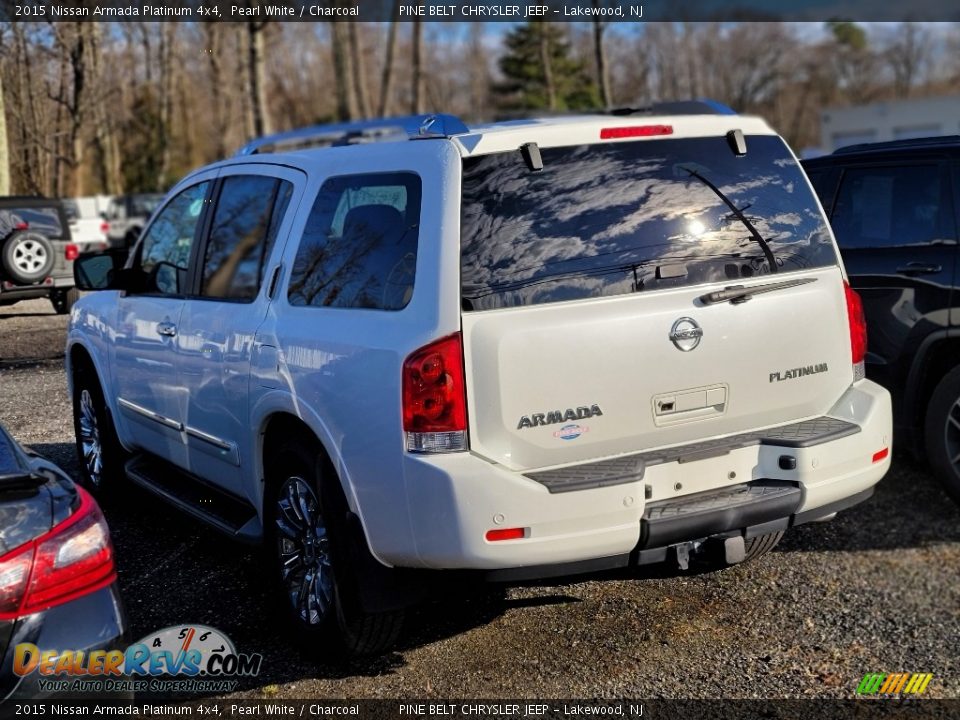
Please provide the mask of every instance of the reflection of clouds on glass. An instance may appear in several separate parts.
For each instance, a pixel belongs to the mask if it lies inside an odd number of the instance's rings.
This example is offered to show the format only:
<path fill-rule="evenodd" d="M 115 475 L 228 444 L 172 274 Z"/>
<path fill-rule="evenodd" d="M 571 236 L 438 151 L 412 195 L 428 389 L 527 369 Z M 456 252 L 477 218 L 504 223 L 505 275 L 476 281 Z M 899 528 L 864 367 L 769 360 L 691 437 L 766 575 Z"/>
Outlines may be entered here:
<path fill-rule="evenodd" d="M 781 268 L 816 267 L 836 261 L 821 217 L 797 165 L 777 137 L 751 137 L 747 157 L 735 158 L 722 138 L 702 138 L 543 149 L 544 170 L 531 174 L 517 152 L 470 158 L 465 162 L 462 228 L 463 294 L 479 308 L 605 295 L 742 277 L 768 271 L 758 242 L 722 199 L 699 179 L 684 172 L 689 167 L 716 185 L 770 243 Z M 688 277 L 665 282 L 656 278 L 657 264 L 685 263 Z"/>

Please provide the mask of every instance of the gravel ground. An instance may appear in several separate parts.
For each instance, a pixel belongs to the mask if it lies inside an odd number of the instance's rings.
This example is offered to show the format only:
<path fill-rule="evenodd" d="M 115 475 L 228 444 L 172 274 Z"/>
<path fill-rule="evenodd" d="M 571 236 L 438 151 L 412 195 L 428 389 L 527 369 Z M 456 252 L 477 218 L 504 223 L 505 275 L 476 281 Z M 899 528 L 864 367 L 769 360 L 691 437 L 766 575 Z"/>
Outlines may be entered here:
<path fill-rule="evenodd" d="M 260 652 L 266 657 L 261 675 L 243 685 L 239 694 L 254 698 L 351 697 L 409 698 L 450 697 L 523 698 L 565 697 L 718 698 L 851 697 L 864 672 L 933 672 L 928 698 L 960 698 L 960 513 L 921 465 L 900 456 L 873 498 L 830 522 L 794 528 L 774 552 L 754 563 L 711 574 L 679 574 L 666 569 L 603 575 L 560 584 L 471 592 L 451 586 L 448 597 L 413 613 L 396 652 L 374 661 L 344 665 L 323 664 L 291 647 L 271 613 L 258 556 L 132 489 L 124 501 L 105 505 L 117 549 L 120 583 L 135 638 L 168 625 L 190 622 L 210 624 L 226 632 L 242 652 Z M 65 319 L 52 314 L 45 300 L 0 309 L 0 419 L 16 437 L 76 475 L 71 415 L 61 359 Z"/>

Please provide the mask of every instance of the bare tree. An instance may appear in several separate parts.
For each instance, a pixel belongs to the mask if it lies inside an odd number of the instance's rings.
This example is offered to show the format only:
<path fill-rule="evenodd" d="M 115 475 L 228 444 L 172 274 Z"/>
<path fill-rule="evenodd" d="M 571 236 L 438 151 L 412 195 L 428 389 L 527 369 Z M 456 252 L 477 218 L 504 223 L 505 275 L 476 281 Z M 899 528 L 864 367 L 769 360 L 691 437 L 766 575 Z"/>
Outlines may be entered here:
<path fill-rule="evenodd" d="M 252 127 L 254 135 L 260 136 L 272 133 L 272 125 L 269 114 L 266 95 L 265 48 L 265 30 L 268 24 L 264 21 L 248 21 L 246 25 L 249 39 L 248 46 L 248 55 L 249 105 L 251 113 Z"/>
<path fill-rule="evenodd" d="M 377 112 L 378 116 L 383 117 L 389 114 L 393 88 L 394 68 L 396 59 L 397 41 L 397 32 L 399 24 L 399 16 L 401 0 L 394 0 L 392 15 L 388 31 L 386 51 L 381 78 L 380 94 Z"/>
<path fill-rule="evenodd" d="M 411 102 L 411 114 L 419 114 L 425 112 L 425 96 L 423 66 L 424 45 L 423 34 L 423 24 L 418 18 L 413 21 L 412 34 L 412 59 L 411 66 L 412 72 L 411 85 L 412 89 Z"/>
<path fill-rule="evenodd" d="M 333 63 L 336 80 L 337 115 L 340 120 L 351 120 L 358 118 L 358 112 L 353 75 L 354 71 L 350 49 L 348 23 L 338 22 L 331 22 L 331 46 L 333 57 Z"/>
<path fill-rule="evenodd" d="M 546 26 L 545 24 L 538 25 L 540 30 L 539 35 L 539 50 L 543 71 L 544 85 L 547 101 L 547 106 L 550 111 L 557 109 L 557 100 L 556 85 L 552 65 L 552 54 L 550 44 L 550 34 L 545 30 Z"/>
<path fill-rule="evenodd" d="M 933 43 L 930 31 L 918 23 L 906 22 L 890 33 L 883 53 L 883 57 L 893 74 L 893 89 L 896 96 L 902 98 L 909 97 L 915 86 L 921 81 L 930 61 Z"/>
<path fill-rule="evenodd" d="M 358 23 L 347 22 L 349 49 L 353 71 L 353 90 L 355 94 L 358 112 L 361 117 L 369 117 L 371 113 L 371 103 L 365 68 L 364 55 L 361 40 L 358 35 Z"/>
<path fill-rule="evenodd" d="M 114 106 L 110 85 L 106 82 L 102 58 L 102 26 L 95 22 L 91 27 L 91 72 L 94 86 L 91 106 L 94 128 L 94 144 L 97 151 L 97 172 L 100 188 L 111 194 L 119 194 L 123 192 L 123 185 L 119 146 L 117 140 L 113 115 L 109 110 Z"/>
<path fill-rule="evenodd" d="M 611 94 L 611 90 L 606 51 L 604 43 L 604 35 L 607 23 L 601 20 L 598 14 L 593 21 L 593 41 L 596 73 L 601 102 L 604 108 L 611 108 L 613 102 Z M 601 6 L 601 0 L 592 0 L 593 8 L 598 10 Z"/>

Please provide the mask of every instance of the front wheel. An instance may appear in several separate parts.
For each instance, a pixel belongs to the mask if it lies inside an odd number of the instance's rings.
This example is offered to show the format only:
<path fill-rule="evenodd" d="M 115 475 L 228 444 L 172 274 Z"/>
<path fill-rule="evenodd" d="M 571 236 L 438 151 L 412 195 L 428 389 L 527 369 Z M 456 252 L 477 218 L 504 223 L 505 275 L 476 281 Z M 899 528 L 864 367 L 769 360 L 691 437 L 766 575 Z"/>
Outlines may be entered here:
<path fill-rule="evenodd" d="M 80 463 L 84 484 L 91 492 L 100 498 L 111 491 L 123 478 L 124 451 L 118 439 L 98 381 L 93 371 L 88 368 L 81 368 L 74 376 L 73 411 L 77 453 Z"/>
<path fill-rule="evenodd" d="M 949 372 L 939 383 L 934 390 L 927 408 L 925 423 L 925 442 L 928 459 L 943 487 L 956 503 L 960 504 L 960 366 Z"/>
<path fill-rule="evenodd" d="M 403 612 L 368 613 L 364 611 L 353 590 L 358 580 L 353 567 L 347 562 L 349 535 L 346 526 L 346 506 L 336 478 L 328 476 L 331 472 L 321 456 L 304 443 L 291 442 L 283 444 L 271 461 L 275 469 L 269 474 L 270 488 L 267 501 L 267 548 L 279 596 L 294 637 L 311 651 L 327 653 L 338 650 L 352 657 L 382 654 L 392 646 L 399 634 L 403 618 Z"/>

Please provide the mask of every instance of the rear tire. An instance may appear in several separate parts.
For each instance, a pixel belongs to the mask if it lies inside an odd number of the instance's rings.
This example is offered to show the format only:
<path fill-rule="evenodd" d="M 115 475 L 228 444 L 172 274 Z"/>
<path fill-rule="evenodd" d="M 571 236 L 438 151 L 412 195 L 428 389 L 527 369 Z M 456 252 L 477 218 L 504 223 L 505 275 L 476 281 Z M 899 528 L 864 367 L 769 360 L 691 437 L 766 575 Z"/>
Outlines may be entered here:
<path fill-rule="evenodd" d="M 924 428 L 927 457 L 941 485 L 954 501 L 960 504 L 960 366 L 947 373 L 935 388 L 928 404 Z"/>
<path fill-rule="evenodd" d="M 347 506 L 337 479 L 316 444 L 295 439 L 284 441 L 267 460 L 268 491 L 265 499 L 266 549 L 277 596 L 295 641 L 311 652 L 356 657 L 382 654 L 395 643 L 403 622 L 403 611 L 372 613 L 364 611 L 355 590 L 359 581 L 354 568 L 344 559 L 351 556 L 346 519 Z"/>
<path fill-rule="evenodd" d="M 88 366 L 79 366 L 74 374 L 73 412 L 77 452 L 84 486 L 100 499 L 112 493 L 125 477 L 124 466 L 126 455 L 119 441 L 98 380 L 94 370 Z"/>
<path fill-rule="evenodd" d="M 74 287 L 67 290 L 56 290 L 51 293 L 50 298 L 52 304 L 57 314 L 62 315 L 69 314 L 73 306 L 80 296 L 78 288 Z"/>

